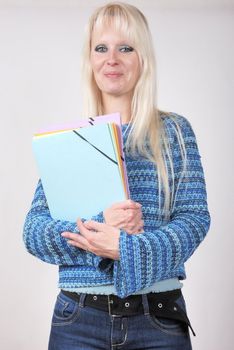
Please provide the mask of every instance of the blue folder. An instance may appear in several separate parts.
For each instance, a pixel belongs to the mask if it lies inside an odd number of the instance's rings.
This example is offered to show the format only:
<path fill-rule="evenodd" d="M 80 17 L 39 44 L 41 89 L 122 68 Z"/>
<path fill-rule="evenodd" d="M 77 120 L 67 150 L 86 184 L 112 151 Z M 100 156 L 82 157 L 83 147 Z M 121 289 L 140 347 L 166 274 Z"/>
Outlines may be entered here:
<path fill-rule="evenodd" d="M 101 124 L 62 132 L 47 134 L 33 138 L 33 148 L 51 215 L 55 219 L 72 221 L 76 221 L 78 217 L 88 219 L 97 214 L 111 205 L 115 202 L 126 200 L 126 196 L 120 171 L 109 122 Z"/>

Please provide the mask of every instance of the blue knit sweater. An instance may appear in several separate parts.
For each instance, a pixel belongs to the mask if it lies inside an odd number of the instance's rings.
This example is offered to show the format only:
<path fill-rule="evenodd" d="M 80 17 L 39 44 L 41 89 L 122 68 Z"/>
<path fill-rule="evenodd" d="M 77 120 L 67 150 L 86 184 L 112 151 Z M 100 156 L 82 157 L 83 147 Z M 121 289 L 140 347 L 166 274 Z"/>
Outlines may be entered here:
<path fill-rule="evenodd" d="M 45 262 L 59 265 L 59 288 L 71 288 L 114 284 L 117 296 L 124 297 L 151 285 L 155 282 L 175 277 L 182 279 L 186 278 L 184 264 L 204 238 L 209 228 L 210 220 L 207 204 L 204 175 L 195 136 L 190 124 L 184 117 L 174 114 L 163 116 L 163 122 L 172 152 L 174 164 L 174 172 L 176 196 L 169 221 L 163 220 L 158 200 L 157 170 L 152 162 L 140 156 L 136 157 L 125 155 L 131 199 L 142 204 L 142 208 L 144 223 L 144 233 L 135 235 L 126 234 L 122 229 L 119 242 L 120 260 L 114 261 L 96 256 L 92 253 L 70 246 L 60 234 L 64 231 L 77 232 L 76 222 L 52 220 L 41 181 L 39 181 L 32 204 L 25 221 L 24 230 L 24 240 L 26 247 L 29 252 Z M 187 168 L 186 177 L 179 183 L 182 168 L 182 161 L 180 149 L 175 130 L 174 118 L 179 123 L 184 140 L 187 154 Z M 104 221 L 102 212 L 95 215 L 92 219 L 100 222 Z M 122 130 L 125 144 L 128 133 L 127 125 L 123 125 Z"/>

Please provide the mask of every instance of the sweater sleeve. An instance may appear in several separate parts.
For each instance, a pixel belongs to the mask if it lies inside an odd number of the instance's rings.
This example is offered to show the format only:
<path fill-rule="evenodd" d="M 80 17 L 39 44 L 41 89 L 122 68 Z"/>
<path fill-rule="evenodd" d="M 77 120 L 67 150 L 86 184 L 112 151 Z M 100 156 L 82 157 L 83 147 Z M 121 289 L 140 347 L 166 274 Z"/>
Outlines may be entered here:
<path fill-rule="evenodd" d="M 177 146 L 173 143 L 171 146 L 173 156 L 176 185 L 176 195 L 170 220 L 153 231 L 146 231 L 142 234 L 134 235 L 129 235 L 125 232 L 121 231 L 119 244 L 120 254 L 120 260 L 114 262 L 114 282 L 117 293 L 120 297 L 127 296 L 153 284 L 153 283 L 167 278 L 173 275 L 173 270 L 177 269 L 187 261 L 204 238 L 210 226 L 210 217 L 207 205 L 207 198 L 203 170 L 197 145 L 194 133 L 188 121 L 181 116 L 178 120 L 185 145 L 187 156 L 187 170 L 182 180 L 178 182 L 182 169 L 182 158 Z"/>
<path fill-rule="evenodd" d="M 31 207 L 26 217 L 24 225 L 23 239 L 28 252 L 42 260 L 48 263 L 59 265 L 90 265 L 97 266 L 102 260 L 102 258 L 98 257 L 92 253 L 73 247 L 68 244 L 66 239 L 61 236 L 61 232 L 68 231 L 78 233 L 76 222 L 72 222 L 52 219 L 44 192 L 41 180 L 39 180 Z M 97 215 L 92 217 L 92 220 L 103 222 L 104 220 L 102 211 Z"/>

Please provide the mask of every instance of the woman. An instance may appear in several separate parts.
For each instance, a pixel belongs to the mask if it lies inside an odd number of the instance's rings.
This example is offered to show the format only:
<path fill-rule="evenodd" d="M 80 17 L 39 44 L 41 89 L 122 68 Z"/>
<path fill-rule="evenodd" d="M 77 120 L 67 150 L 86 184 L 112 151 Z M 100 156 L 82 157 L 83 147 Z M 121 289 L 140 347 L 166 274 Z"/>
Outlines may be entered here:
<path fill-rule="evenodd" d="M 151 37 L 145 17 L 136 7 L 127 4 L 115 2 L 97 9 L 90 20 L 84 50 L 85 116 L 93 116 L 117 112 L 121 113 L 126 162 L 131 200 L 117 203 L 95 215 L 89 221 L 78 219 L 76 223 L 51 219 L 41 181 L 39 182 L 31 208 L 27 216 L 24 229 L 24 240 L 28 251 L 44 261 L 59 265 L 59 286 L 62 290 L 58 295 L 53 316 L 49 346 L 49 350 L 102 349 L 154 350 L 159 349 L 191 349 L 189 327 L 193 331 L 186 313 L 185 305 L 181 290 L 182 285 L 180 280 L 186 278 L 184 264 L 204 238 L 209 228 L 210 218 L 207 206 L 204 176 L 196 141 L 192 128 L 185 118 L 174 113 L 162 113 L 155 106 L 155 63 Z"/>

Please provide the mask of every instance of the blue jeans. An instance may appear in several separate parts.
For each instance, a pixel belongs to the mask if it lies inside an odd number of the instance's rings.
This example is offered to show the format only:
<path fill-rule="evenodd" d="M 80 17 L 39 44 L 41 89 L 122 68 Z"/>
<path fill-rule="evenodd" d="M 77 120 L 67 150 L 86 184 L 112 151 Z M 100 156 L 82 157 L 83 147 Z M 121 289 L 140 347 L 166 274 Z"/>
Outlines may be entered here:
<path fill-rule="evenodd" d="M 147 298 L 143 298 L 144 314 L 140 315 L 126 317 L 114 316 L 108 314 L 107 312 L 98 310 L 84 305 L 85 294 L 82 294 L 79 303 L 61 293 L 57 297 L 53 315 L 51 331 L 48 350 L 162 350 L 192 350 L 189 332 L 187 327 L 181 321 L 158 318 L 149 314 Z M 185 311 L 185 304 L 182 296 L 176 301 Z"/>

